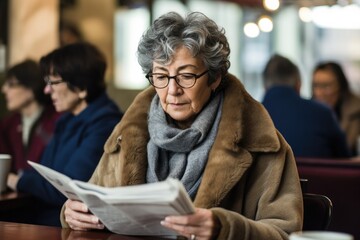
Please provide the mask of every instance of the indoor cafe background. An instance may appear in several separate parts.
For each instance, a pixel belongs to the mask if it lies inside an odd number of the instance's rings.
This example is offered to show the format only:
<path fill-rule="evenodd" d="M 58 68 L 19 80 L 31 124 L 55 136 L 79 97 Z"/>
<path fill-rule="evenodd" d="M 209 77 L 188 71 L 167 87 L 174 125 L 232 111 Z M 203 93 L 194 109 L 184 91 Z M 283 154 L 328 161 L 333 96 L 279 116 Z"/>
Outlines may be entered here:
<path fill-rule="evenodd" d="M 303 82 L 301 93 L 305 98 L 311 98 L 311 73 L 315 64 L 322 60 L 335 60 L 341 63 L 350 81 L 350 86 L 355 93 L 360 95 L 360 0 L 280 0 L 278 9 L 265 8 L 262 0 L 69 0 L 0 0 L 0 83 L 4 82 L 4 71 L 8 67 L 27 58 L 38 60 L 43 55 L 59 46 L 59 20 L 76 24 L 86 40 L 98 46 L 105 54 L 108 62 L 107 79 L 109 93 L 124 111 L 125 111 L 137 93 L 149 85 L 137 62 L 135 52 L 140 36 L 153 19 L 170 10 L 184 14 L 189 11 L 201 11 L 225 28 L 231 49 L 230 59 L 231 63 L 230 72 L 238 76 L 253 97 L 261 102 L 264 91 L 261 77 L 261 73 L 266 62 L 273 52 L 279 53 L 289 58 L 300 66 Z M 258 20 L 264 16 L 271 20 L 270 25 L 264 25 L 267 29 L 259 30 Z M 0 117 L 5 114 L 4 100 L 1 94 Z M 276 4 L 278 0 L 270 0 L 271 4 Z"/>

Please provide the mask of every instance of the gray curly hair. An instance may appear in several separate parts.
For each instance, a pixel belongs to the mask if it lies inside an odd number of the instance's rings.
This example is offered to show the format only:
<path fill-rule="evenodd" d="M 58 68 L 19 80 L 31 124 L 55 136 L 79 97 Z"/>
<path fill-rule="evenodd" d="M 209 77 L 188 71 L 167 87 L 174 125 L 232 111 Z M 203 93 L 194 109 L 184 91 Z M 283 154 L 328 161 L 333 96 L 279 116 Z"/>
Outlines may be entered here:
<path fill-rule="evenodd" d="M 215 22 L 200 12 L 193 12 L 189 14 L 184 18 L 175 12 L 170 12 L 159 17 L 149 28 L 142 36 L 139 43 L 137 53 L 138 61 L 144 73 L 148 73 L 152 71 L 153 61 L 159 62 L 164 65 L 170 63 L 177 48 L 181 46 L 188 48 L 194 57 L 200 57 L 203 61 L 205 65 L 209 70 L 209 84 L 215 80 L 218 73 L 220 73 L 222 78 L 226 75 L 230 64 L 229 60 L 230 48 L 223 28 L 219 28 Z"/>

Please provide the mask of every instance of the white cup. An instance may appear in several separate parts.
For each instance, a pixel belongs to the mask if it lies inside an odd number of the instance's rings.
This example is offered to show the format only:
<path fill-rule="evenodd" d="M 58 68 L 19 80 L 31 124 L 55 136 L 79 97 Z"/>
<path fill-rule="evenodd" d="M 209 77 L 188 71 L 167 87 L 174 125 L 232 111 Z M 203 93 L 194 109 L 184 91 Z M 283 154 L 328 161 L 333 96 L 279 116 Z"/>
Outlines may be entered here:
<path fill-rule="evenodd" d="M 289 239 L 292 240 L 352 240 L 354 239 L 352 235 L 344 233 L 328 231 L 299 231 L 301 232 L 297 232 L 291 233 Z"/>
<path fill-rule="evenodd" d="M 7 188 L 7 178 L 10 171 L 11 165 L 11 156 L 7 154 L 0 154 L 0 192 L 4 192 Z"/>

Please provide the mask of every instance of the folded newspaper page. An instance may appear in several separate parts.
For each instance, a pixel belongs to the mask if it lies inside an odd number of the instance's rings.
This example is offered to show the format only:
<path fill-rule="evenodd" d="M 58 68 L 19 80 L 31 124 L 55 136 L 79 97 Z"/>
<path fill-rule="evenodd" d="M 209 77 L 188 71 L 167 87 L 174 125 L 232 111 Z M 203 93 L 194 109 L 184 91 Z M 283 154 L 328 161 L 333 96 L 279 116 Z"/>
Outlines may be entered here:
<path fill-rule="evenodd" d="M 177 233 L 162 226 L 160 223 L 166 216 L 191 214 L 195 211 L 191 200 L 184 187 L 180 181 L 172 178 L 166 180 L 161 182 L 110 188 L 100 186 L 89 183 L 71 179 L 65 175 L 40 164 L 29 161 L 27 162 L 56 188 L 69 199 L 82 201 L 86 204 L 91 212 L 99 218 L 106 228 L 115 233 L 126 235 L 132 235 L 172 237 L 176 237 Z"/>

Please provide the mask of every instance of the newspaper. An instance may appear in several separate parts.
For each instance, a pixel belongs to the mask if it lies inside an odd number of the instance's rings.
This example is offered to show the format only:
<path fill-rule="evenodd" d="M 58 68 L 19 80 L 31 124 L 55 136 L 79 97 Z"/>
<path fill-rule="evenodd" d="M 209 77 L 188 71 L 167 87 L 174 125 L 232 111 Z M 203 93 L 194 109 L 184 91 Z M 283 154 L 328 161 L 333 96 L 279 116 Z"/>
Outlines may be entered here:
<path fill-rule="evenodd" d="M 89 183 L 71 179 L 65 175 L 40 164 L 29 161 L 27 162 L 56 188 L 69 199 L 82 201 L 86 204 L 91 212 L 98 217 L 108 230 L 118 234 L 128 235 L 151 236 L 159 236 L 173 238 L 177 236 L 176 232 L 170 230 L 162 226 L 160 223 L 166 216 L 192 214 L 195 210 L 193 204 L 182 183 L 178 180 L 171 178 L 161 182 L 110 188 L 100 186 Z"/>

